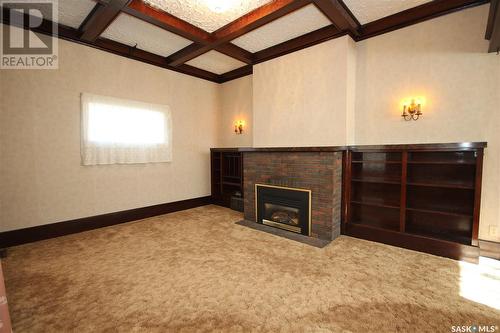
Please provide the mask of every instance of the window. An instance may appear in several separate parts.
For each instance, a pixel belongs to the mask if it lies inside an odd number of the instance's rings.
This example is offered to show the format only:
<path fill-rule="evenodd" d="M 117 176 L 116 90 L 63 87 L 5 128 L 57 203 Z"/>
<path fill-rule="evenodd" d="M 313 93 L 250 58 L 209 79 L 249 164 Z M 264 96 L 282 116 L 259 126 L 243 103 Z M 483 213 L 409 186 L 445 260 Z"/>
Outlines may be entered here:
<path fill-rule="evenodd" d="M 169 162 L 172 158 L 172 139 L 171 116 L 168 106 L 145 103 L 95 95 L 85 93 L 81 95 L 82 113 L 82 143 L 81 152 L 83 165 L 118 164 L 160 162 Z"/>

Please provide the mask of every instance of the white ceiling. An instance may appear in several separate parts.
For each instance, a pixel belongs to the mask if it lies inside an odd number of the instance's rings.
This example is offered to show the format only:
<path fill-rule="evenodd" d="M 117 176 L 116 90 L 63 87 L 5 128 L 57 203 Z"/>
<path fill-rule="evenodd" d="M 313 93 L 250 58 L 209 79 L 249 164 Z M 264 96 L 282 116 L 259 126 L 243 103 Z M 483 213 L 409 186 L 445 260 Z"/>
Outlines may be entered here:
<path fill-rule="evenodd" d="M 273 21 L 238 38 L 233 40 L 232 43 L 250 52 L 256 52 L 286 41 L 332 24 L 317 7 L 311 4 Z"/>
<path fill-rule="evenodd" d="M 345 5 L 348 7 L 361 24 L 365 24 L 396 13 L 418 6 L 425 3 L 430 2 L 430 0 L 344 0 Z"/>
<path fill-rule="evenodd" d="M 96 4 L 96 2 L 89 0 L 58 0 L 58 16 L 52 21 L 74 28 L 78 28 L 87 16 L 92 10 Z M 45 18 L 50 17 L 49 13 L 45 13 L 43 10 L 42 13 Z"/>
<path fill-rule="evenodd" d="M 189 40 L 131 16 L 127 14 L 121 13 L 105 31 L 101 36 L 131 46 L 137 45 L 137 48 L 162 56 L 167 56 L 193 43 Z"/>
<path fill-rule="evenodd" d="M 240 61 L 233 58 L 212 50 L 187 62 L 186 64 L 218 74 L 222 74 L 241 67 L 247 65 Z"/>
<path fill-rule="evenodd" d="M 145 3 L 169 13 L 206 31 L 212 32 L 237 19 L 247 13 L 274 0 L 143 0 Z"/>

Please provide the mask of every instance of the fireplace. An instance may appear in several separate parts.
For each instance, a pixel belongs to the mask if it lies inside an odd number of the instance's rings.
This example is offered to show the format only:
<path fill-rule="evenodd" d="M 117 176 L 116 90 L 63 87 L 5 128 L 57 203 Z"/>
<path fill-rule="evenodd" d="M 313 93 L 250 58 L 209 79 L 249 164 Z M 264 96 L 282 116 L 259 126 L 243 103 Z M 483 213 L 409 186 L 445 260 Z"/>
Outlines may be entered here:
<path fill-rule="evenodd" d="M 260 184 L 255 184 L 256 221 L 262 224 L 309 236 L 311 231 L 311 190 Z"/>

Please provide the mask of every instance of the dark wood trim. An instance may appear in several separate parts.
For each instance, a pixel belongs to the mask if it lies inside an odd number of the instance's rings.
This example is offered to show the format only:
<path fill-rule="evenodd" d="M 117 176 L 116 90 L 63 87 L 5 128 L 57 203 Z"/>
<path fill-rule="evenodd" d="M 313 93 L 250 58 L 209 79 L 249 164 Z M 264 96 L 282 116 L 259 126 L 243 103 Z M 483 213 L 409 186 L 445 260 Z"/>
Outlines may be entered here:
<path fill-rule="evenodd" d="M 124 12 L 166 30 L 201 44 L 207 44 L 213 41 L 211 34 L 185 21 L 163 11 L 150 7 L 140 0 L 132 0 L 130 4 L 122 10 Z"/>
<path fill-rule="evenodd" d="M 0 233 L 0 248 L 5 248 L 18 245 L 67 235 L 95 229 L 152 217 L 211 204 L 211 196 L 197 198 L 162 204 L 117 212 L 100 215 L 44 225 L 5 232 Z"/>
<path fill-rule="evenodd" d="M 337 38 L 346 35 L 346 33 L 338 30 L 335 26 L 331 25 L 306 34 L 257 52 L 253 56 L 255 64 L 267 61 L 271 59 L 285 55 L 299 50 L 319 44 L 329 40 Z"/>
<path fill-rule="evenodd" d="M 345 225 L 346 235 L 363 239 L 400 247 L 408 249 L 427 253 L 458 260 L 462 260 L 477 263 L 479 256 L 479 247 L 470 246 L 457 243 L 404 233 L 376 228 L 357 224 L 350 223 Z"/>
<path fill-rule="evenodd" d="M 491 0 L 490 2 L 489 17 L 488 15 L 487 27 L 485 35 L 485 40 L 490 40 L 493 32 L 496 19 L 496 17 L 498 14 L 500 1 L 498 0 Z"/>
<path fill-rule="evenodd" d="M 253 64 L 253 54 L 250 52 L 236 45 L 231 43 L 228 43 L 215 47 L 215 50 L 219 52 L 232 57 L 246 63 L 247 64 Z"/>
<path fill-rule="evenodd" d="M 131 0 L 110 0 L 106 5 L 98 4 L 94 8 L 84 21 L 85 22 L 79 29 L 82 33 L 80 38 L 85 41 L 92 42 L 96 40 L 117 17 L 120 13 L 123 8 L 128 5 Z"/>
<path fill-rule="evenodd" d="M 487 147 L 487 142 L 465 142 L 461 143 L 436 143 L 414 144 L 397 144 L 375 145 L 361 145 L 339 146 L 327 146 L 305 147 L 265 147 L 261 148 L 255 147 L 223 148 L 211 148 L 211 151 L 226 152 L 226 151 L 241 152 L 326 152 L 343 151 L 374 150 L 393 150 L 397 151 L 408 150 L 416 151 L 420 150 L 433 151 L 445 151 L 449 150 L 453 151 L 470 150 L 474 150 Z"/>
<path fill-rule="evenodd" d="M 484 151 L 481 149 L 476 152 L 477 157 L 476 158 L 476 169 L 475 180 L 474 205 L 473 218 L 472 239 L 472 245 L 477 246 L 478 245 L 480 214 L 481 201 L 482 183 L 483 161 Z"/>
<path fill-rule="evenodd" d="M 351 187 L 350 183 L 352 172 L 352 151 L 348 151 L 343 154 L 347 157 L 345 158 L 344 173 L 344 187 L 343 191 L 344 193 L 343 220 L 341 224 L 341 232 L 345 234 L 346 224 L 350 222 L 351 218 L 350 206 L 351 196 Z"/>
<path fill-rule="evenodd" d="M 492 0 L 490 7 L 489 17 L 488 20 L 486 34 L 486 39 L 490 40 L 490 43 L 488 52 L 500 52 L 500 1 L 496 0 Z"/>
<path fill-rule="evenodd" d="M 405 232 L 406 226 L 406 212 L 407 190 L 407 185 L 408 163 L 408 152 L 403 150 L 402 155 L 402 161 L 401 165 L 402 167 L 401 178 L 400 207 L 400 227 L 399 232 Z"/>
<path fill-rule="evenodd" d="M 92 18 L 93 18 L 100 9 L 106 5 L 107 4 L 105 4 L 98 2 L 97 2 L 93 9 L 91 11 L 86 17 L 80 25 L 78 29 L 79 32 L 82 33 L 84 29 Z"/>
<path fill-rule="evenodd" d="M 344 146 L 326 146 L 322 147 L 280 147 L 258 148 L 249 147 L 233 148 L 211 148 L 211 151 L 216 152 L 329 152 L 346 151 L 348 147 Z"/>
<path fill-rule="evenodd" d="M 489 0 L 435 0 L 421 5 L 369 23 L 361 26 L 360 29 L 361 34 L 356 40 L 358 41 L 373 37 L 425 21 L 434 18 L 457 11 L 488 3 Z"/>
<path fill-rule="evenodd" d="M 223 83 L 239 78 L 249 75 L 253 74 L 253 66 L 249 65 L 248 65 L 223 74 L 219 77 L 218 83 Z"/>
<path fill-rule="evenodd" d="M 347 31 L 353 36 L 359 36 L 359 24 L 350 11 L 346 10 L 346 6 L 341 1 L 337 0 L 313 0 L 314 3 L 333 24 L 338 30 L 343 31 Z"/>
<path fill-rule="evenodd" d="M 340 4 L 354 21 L 356 26 L 357 26 L 359 30 L 359 28 L 361 25 L 361 24 L 357 18 L 350 9 L 345 3 L 344 0 L 337 0 Z"/>
<path fill-rule="evenodd" d="M 203 44 L 193 43 L 170 55 L 166 58 L 167 62 L 170 66 L 178 66 L 203 54 L 211 50 L 211 47 Z"/>
<path fill-rule="evenodd" d="M 483 240 L 479 240 L 478 242 L 480 250 L 480 256 L 500 260 L 500 242 L 496 242 Z"/>
<path fill-rule="evenodd" d="M 311 3 L 311 0 L 275 0 L 248 13 L 225 26 L 215 31 L 213 35 L 218 44 L 229 41 L 241 36 L 274 20 L 286 15 Z"/>
<path fill-rule="evenodd" d="M 212 45 L 206 45 L 195 43 L 193 43 L 167 57 L 167 63 L 172 66 L 178 66 L 203 54 L 213 49 L 219 52 L 237 59 L 248 64 L 253 64 L 253 54 L 233 44 L 228 43 L 213 47 Z"/>
<path fill-rule="evenodd" d="M 182 65 L 175 67 L 176 68 L 183 72 L 190 73 L 194 76 L 202 78 L 210 78 L 210 81 L 217 83 L 219 83 L 220 77 L 220 75 L 211 72 L 192 66 L 186 64 L 182 64 Z"/>
<path fill-rule="evenodd" d="M 437 143 L 415 144 L 396 144 L 374 145 L 357 145 L 349 146 L 349 150 L 350 149 L 354 151 L 359 150 L 422 150 L 444 151 L 449 150 L 474 150 L 480 148 L 487 148 L 487 142 L 462 142 L 460 143 Z"/>

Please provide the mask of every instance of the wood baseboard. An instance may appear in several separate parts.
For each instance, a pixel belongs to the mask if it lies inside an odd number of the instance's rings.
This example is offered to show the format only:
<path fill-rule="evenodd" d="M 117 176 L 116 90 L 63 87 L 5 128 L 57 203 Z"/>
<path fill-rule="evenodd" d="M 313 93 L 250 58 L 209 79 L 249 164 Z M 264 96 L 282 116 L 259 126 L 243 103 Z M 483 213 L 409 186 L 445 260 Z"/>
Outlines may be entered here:
<path fill-rule="evenodd" d="M 4 232 L 0 233 L 0 248 L 4 248 L 42 240 L 81 232 L 128 222 L 165 214 L 211 204 L 212 201 L 210 196 L 206 196 L 174 202 L 145 207 L 105 214 L 44 225 Z"/>
<path fill-rule="evenodd" d="M 474 263 L 477 263 L 479 258 L 479 247 L 472 246 L 431 238 L 392 231 L 385 230 L 357 224 L 345 224 L 344 229 L 346 235 L 395 246 L 426 253 L 458 260 L 462 260 Z"/>
<path fill-rule="evenodd" d="M 479 240 L 480 256 L 500 260 L 500 243 L 496 242 L 483 240 Z"/>

